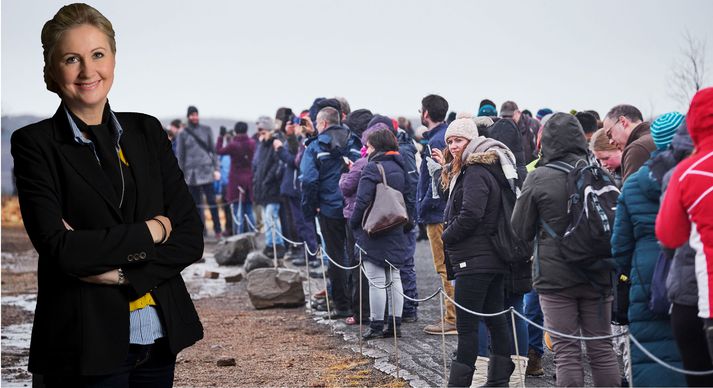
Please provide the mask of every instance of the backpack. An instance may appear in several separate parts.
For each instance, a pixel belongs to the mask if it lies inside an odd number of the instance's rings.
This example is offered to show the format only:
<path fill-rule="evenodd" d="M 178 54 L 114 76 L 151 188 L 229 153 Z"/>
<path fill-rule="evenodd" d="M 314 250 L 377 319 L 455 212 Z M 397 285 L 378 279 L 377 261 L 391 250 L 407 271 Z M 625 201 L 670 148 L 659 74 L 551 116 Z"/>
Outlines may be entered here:
<path fill-rule="evenodd" d="M 514 231 L 512 227 L 511 220 L 516 200 L 515 194 L 508 188 L 501 188 L 501 202 L 500 215 L 497 222 L 497 227 L 495 231 L 490 237 L 496 252 L 505 263 L 511 264 L 526 263 L 530 261 L 533 253 L 533 245 L 532 241 L 526 241 L 521 239 Z"/>
<path fill-rule="evenodd" d="M 543 227 L 547 234 L 557 242 L 565 260 L 572 263 L 582 263 L 602 259 L 611 258 L 611 246 L 610 242 L 618 197 L 620 192 L 610 175 L 597 165 L 589 164 L 575 167 L 561 161 L 555 161 L 544 166 L 567 173 L 567 181 L 566 188 L 568 195 L 567 211 L 569 218 L 569 223 L 563 236 L 558 236 L 554 231 L 544 220 L 540 220 Z"/>

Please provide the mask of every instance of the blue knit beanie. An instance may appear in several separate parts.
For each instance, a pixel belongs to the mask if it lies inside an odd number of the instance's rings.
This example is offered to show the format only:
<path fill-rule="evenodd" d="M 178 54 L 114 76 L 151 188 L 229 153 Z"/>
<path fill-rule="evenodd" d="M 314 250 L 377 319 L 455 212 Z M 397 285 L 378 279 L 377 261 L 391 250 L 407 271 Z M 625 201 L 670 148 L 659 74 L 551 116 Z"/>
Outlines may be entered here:
<path fill-rule="evenodd" d="M 497 110 L 495 106 L 487 104 L 480 107 L 477 116 L 482 116 L 493 117 L 497 116 Z"/>
<path fill-rule="evenodd" d="M 538 110 L 536 114 L 536 118 L 539 120 L 540 120 L 545 116 L 549 114 L 552 114 L 553 112 L 551 109 L 547 108 L 543 108 L 539 110 Z"/>
<path fill-rule="evenodd" d="M 657 149 L 663 149 L 667 148 L 676 132 L 678 128 L 684 120 L 684 116 L 680 113 L 676 112 L 669 112 L 657 117 L 650 127 L 650 132 Z"/>

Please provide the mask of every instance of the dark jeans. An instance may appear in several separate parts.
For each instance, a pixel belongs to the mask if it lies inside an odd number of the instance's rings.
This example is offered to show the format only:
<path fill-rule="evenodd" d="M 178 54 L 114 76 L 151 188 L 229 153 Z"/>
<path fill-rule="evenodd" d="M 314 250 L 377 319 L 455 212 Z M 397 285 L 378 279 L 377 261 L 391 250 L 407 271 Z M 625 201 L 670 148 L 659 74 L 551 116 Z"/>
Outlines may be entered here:
<path fill-rule="evenodd" d="M 316 231 L 314 223 L 314 218 L 310 219 L 305 218 L 301 208 L 300 198 L 296 197 L 288 197 L 288 201 L 291 212 L 299 237 L 297 241 L 303 242 L 303 241 L 307 243 L 307 248 L 312 252 L 316 252 L 318 248 L 317 243 Z"/>
<path fill-rule="evenodd" d="M 500 274 L 469 274 L 456 277 L 454 294 L 456 303 L 470 310 L 481 313 L 493 313 L 502 311 L 504 307 L 504 275 Z M 458 333 L 457 361 L 470 366 L 475 366 L 479 345 L 478 330 L 480 317 L 456 307 L 456 325 Z M 491 335 L 491 354 L 509 357 L 511 341 L 507 329 L 507 321 L 504 314 L 492 317 L 485 317 L 484 321 Z"/>
<path fill-rule="evenodd" d="M 402 285 L 404 293 L 408 297 L 416 299 L 418 298 L 417 284 L 414 257 L 416 246 L 416 229 L 406 233 L 407 241 L 407 246 L 408 252 L 403 265 L 400 270 Z M 403 317 L 412 317 L 417 315 L 418 302 L 414 302 L 404 298 Z"/>
<path fill-rule="evenodd" d="M 202 193 L 205 194 L 214 226 L 214 232 L 217 234 L 221 233 L 221 228 L 218 208 L 216 204 L 216 196 L 213 183 L 208 183 L 208 184 L 193 186 L 188 186 L 191 195 L 198 209 L 199 214 L 205 230 L 204 210 L 201 206 L 203 205 L 202 197 Z"/>
<path fill-rule="evenodd" d="M 352 310 L 357 317 L 361 316 L 365 321 L 370 315 L 369 285 L 368 280 L 359 267 L 350 271 L 349 278 L 349 286 L 351 290 L 352 306 Z M 346 227 L 347 245 L 347 255 L 349 259 L 349 266 L 355 266 L 359 261 L 359 252 L 355 245 L 355 237 L 352 229 L 348 226 Z M 359 308 L 359 275 L 362 279 L 361 288 L 361 299 L 362 305 L 361 311 Z"/>
<path fill-rule="evenodd" d="M 223 203 L 223 209 L 225 216 L 225 223 L 224 230 L 230 233 L 228 234 L 233 234 L 233 225 L 231 208 L 230 204 L 225 195 L 227 189 L 227 185 L 223 185 L 221 198 Z"/>
<path fill-rule="evenodd" d="M 544 325 L 544 318 L 539 300 L 539 296 L 534 288 L 533 290 L 526 294 L 524 298 L 524 315 L 529 319 L 542 326 Z M 529 348 L 533 349 L 540 355 L 544 354 L 543 339 L 543 331 L 540 329 L 532 325 L 528 325 Z"/>
<path fill-rule="evenodd" d="M 324 241 L 326 254 L 333 260 L 341 265 L 345 264 L 346 222 L 344 218 L 335 219 L 320 215 L 319 218 L 320 228 Z M 347 275 L 345 270 L 334 265 L 330 262 L 328 267 L 327 274 L 330 280 L 335 309 L 341 312 L 350 311 L 351 303 L 350 293 L 347 289 Z"/>
<path fill-rule="evenodd" d="M 697 306 L 686 306 L 673 303 L 672 307 L 671 316 L 671 323 L 672 331 L 680 352 L 684 370 L 703 371 L 713 369 L 708 350 L 706 338 L 703 328 L 703 320 L 697 316 L 698 312 Z M 705 386 L 709 387 L 713 386 L 713 375 L 699 376 L 685 375 L 688 386 Z"/>
<path fill-rule="evenodd" d="M 96 388 L 169 388 L 173 385 L 176 356 L 172 354 L 165 339 L 158 339 L 153 345 L 130 345 L 128 356 L 115 374 L 96 376 L 47 376 L 33 375 L 33 387 L 56 387 L 60 388 L 69 387 Z"/>
<path fill-rule="evenodd" d="M 516 317 L 515 325 L 516 329 L 518 350 L 520 356 L 526 356 L 528 351 L 528 327 L 526 322 L 520 318 Z M 489 333 L 485 324 L 481 321 L 479 328 L 479 355 L 486 357 L 491 353 L 489 349 L 491 340 Z M 516 312 L 523 314 L 523 294 L 509 294 L 505 293 L 504 304 L 504 309 L 513 306 Z M 510 354 L 516 354 L 513 336 L 511 314 L 507 314 L 507 330 L 511 345 Z"/>

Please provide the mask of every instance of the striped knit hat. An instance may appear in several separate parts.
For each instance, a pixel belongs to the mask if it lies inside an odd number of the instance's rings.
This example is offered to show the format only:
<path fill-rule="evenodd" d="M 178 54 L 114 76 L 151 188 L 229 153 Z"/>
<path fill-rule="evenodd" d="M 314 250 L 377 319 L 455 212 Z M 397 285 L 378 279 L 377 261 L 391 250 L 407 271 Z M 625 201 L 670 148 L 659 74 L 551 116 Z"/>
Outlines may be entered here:
<path fill-rule="evenodd" d="M 650 127 L 650 132 L 657 149 L 666 149 L 670 143 L 677 129 L 686 118 L 681 113 L 675 112 L 670 112 L 657 117 Z"/>

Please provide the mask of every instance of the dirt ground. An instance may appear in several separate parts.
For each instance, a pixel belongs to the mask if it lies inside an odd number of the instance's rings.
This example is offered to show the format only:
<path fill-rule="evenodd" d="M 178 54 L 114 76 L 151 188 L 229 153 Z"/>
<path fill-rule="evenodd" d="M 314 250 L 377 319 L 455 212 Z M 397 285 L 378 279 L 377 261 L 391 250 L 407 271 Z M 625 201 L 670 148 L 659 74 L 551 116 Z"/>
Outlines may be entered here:
<path fill-rule="evenodd" d="M 250 305 L 246 290 L 246 281 L 238 283 L 229 285 L 221 295 L 196 300 L 195 304 L 205 329 L 204 339 L 180 354 L 177 361 L 175 386 L 206 387 L 267 386 L 295 386 L 318 387 L 359 386 L 403 387 L 407 385 L 404 380 L 396 379 L 373 368 L 373 359 L 353 354 L 338 337 L 331 336 L 326 326 L 317 324 L 305 314 L 305 308 L 256 310 Z M 36 256 L 21 224 L 4 218 L 2 229 L 2 298 L 36 294 Z M 2 349 L 3 381 L 25 382 L 31 377 L 26 372 L 27 349 Z M 12 339 L 6 328 L 32 323 L 32 313 L 18 306 L 2 304 L 3 341 Z M 236 359 L 236 366 L 218 367 L 217 360 L 228 357 Z"/>

